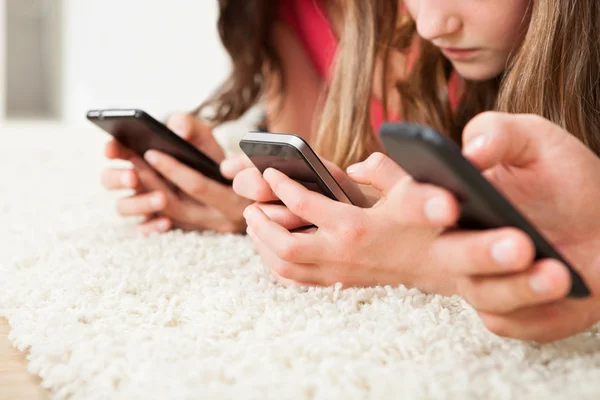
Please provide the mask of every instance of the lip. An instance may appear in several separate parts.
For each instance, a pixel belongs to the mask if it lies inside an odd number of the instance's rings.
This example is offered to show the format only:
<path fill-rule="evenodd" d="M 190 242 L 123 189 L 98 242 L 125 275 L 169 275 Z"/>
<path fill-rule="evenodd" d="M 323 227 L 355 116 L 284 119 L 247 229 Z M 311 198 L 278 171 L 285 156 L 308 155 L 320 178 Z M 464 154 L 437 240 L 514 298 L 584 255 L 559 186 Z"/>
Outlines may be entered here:
<path fill-rule="evenodd" d="M 452 48 L 449 47 L 445 48 L 440 48 L 443 54 L 450 59 L 459 60 L 467 60 L 473 57 L 479 50 L 475 48 L 468 49 L 460 48 Z"/>

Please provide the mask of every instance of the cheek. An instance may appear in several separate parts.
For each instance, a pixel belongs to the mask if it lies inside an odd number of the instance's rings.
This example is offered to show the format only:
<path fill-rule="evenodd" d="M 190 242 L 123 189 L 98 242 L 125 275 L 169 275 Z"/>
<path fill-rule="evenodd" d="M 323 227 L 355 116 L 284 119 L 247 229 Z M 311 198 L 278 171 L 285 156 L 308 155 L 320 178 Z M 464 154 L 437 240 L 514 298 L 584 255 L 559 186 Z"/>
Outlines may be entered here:
<path fill-rule="evenodd" d="M 404 2 L 404 6 L 406 9 L 406 11 L 410 17 L 414 20 L 416 17 L 418 9 L 418 6 L 419 0 L 405 0 Z"/>
<path fill-rule="evenodd" d="M 519 46 L 526 31 L 529 25 L 531 16 L 531 10 L 529 4 L 529 0 L 502 0 L 506 2 L 503 8 L 495 10 L 488 10 L 485 14 L 491 16 L 488 18 L 482 18 L 475 22 L 482 37 L 486 38 L 491 48 L 508 53 L 512 51 Z"/>

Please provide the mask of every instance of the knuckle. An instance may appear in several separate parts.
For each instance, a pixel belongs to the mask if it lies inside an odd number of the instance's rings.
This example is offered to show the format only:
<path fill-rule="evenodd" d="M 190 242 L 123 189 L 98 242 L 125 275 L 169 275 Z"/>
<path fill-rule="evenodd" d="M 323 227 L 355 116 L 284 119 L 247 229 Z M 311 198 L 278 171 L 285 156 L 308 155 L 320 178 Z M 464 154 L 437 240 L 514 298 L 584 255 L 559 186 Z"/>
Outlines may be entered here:
<path fill-rule="evenodd" d="M 394 198 L 394 203 L 401 205 L 405 204 L 413 198 L 417 188 L 418 187 L 410 176 L 404 176 L 396 183 L 392 189 L 391 194 Z"/>
<path fill-rule="evenodd" d="M 524 116 L 524 117 L 530 125 L 537 128 L 546 127 L 549 125 L 549 124 L 547 120 L 541 116 L 536 114 L 528 114 Z"/>
<path fill-rule="evenodd" d="M 160 209 L 164 209 L 168 206 L 169 202 L 169 198 L 168 197 L 165 193 L 161 191 L 157 191 L 150 196 L 153 196 L 149 199 L 146 199 L 145 205 L 150 209 L 155 209 L 153 210 Z"/>
<path fill-rule="evenodd" d="M 299 253 L 299 249 L 297 245 L 292 241 L 287 241 L 280 245 L 279 245 L 275 251 L 275 253 L 279 259 L 288 262 L 292 262 L 297 259 Z"/>
<path fill-rule="evenodd" d="M 309 202 L 305 199 L 307 198 L 303 197 L 297 196 L 293 201 L 289 202 L 288 207 L 294 214 L 299 215 L 303 215 L 308 211 L 309 207 Z"/>
<path fill-rule="evenodd" d="M 492 314 L 487 314 L 481 313 L 480 317 L 485 327 L 491 332 L 498 336 L 503 337 L 507 337 L 511 336 L 511 329 L 508 324 L 504 319 Z"/>
<path fill-rule="evenodd" d="M 176 221 L 187 222 L 191 224 L 203 225 L 202 217 L 202 213 L 199 214 L 196 210 L 187 203 L 177 200 L 169 199 L 166 204 L 164 210 L 160 213 Z"/>
<path fill-rule="evenodd" d="M 505 121 L 505 115 L 501 113 L 494 111 L 486 111 L 481 113 L 478 117 L 478 119 L 483 120 L 487 123 L 491 125 L 504 125 Z"/>
<path fill-rule="evenodd" d="M 202 197 L 206 195 L 209 186 L 206 180 L 198 178 L 199 179 L 196 179 L 192 182 L 190 182 L 189 191 L 192 196 L 197 197 Z"/>
<path fill-rule="evenodd" d="M 481 311 L 485 303 L 485 295 L 482 295 L 482 291 L 479 288 L 474 278 L 466 278 L 460 279 L 457 283 L 457 287 L 458 291 L 463 298 L 468 303 L 477 310 Z"/>
<path fill-rule="evenodd" d="M 494 135 L 499 132 L 502 133 L 508 124 L 506 117 L 506 115 L 495 111 L 486 111 L 481 113 L 468 123 L 464 130 L 466 139 L 470 136 L 481 134 L 482 127 L 484 126 L 488 135 Z"/>
<path fill-rule="evenodd" d="M 250 198 L 255 201 L 264 202 L 262 201 L 267 201 L 271 200 L 273 196 L 272 195 L 270 187 L 268 187 L 268 185 L 263 184 L 259 184 L 255 186 Z"/>
<path fill-rule="evenodd" d="M 349 242 L 354 243 L 361 240 L 366 236 L 367 232 L 367 227 L 365 223 L 359 218 L 348 218 L 348 219 L 340 223 L 338 228 L 341 236 L 345 241 Z"/>
<path fill-rule="evenodd" d="M 277 262 L 271 267 L 276 274 L 280 277 L 289 280 L 293 280 L 295 275 L 295 269 L 291 264 L 284 262 Z"/>
<path fill-rule="evenodd" d="M 383 153 L 379 152 L 375 152 L 369 157 L 368 161 L 368 165 L 370 165 L 373 172 L 373 173 L 377 173 L 385 164 L 387 158 Z"/>

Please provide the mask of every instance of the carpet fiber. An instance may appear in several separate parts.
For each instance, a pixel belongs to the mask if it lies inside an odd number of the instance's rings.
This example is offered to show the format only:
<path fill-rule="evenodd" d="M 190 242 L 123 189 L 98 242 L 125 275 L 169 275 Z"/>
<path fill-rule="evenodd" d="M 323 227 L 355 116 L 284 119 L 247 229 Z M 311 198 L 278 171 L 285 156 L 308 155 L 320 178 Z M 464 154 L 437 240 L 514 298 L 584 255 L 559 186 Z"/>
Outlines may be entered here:
<path fill-rule="evenodd" d="M 144 239 L 133 233 L 134 221 L 119 218 L 114 211 L 115 194 L 106 193 L 99 185 L 99 172 L 105 164 L 101 148 L 107 137 L 94 128 L 77 130 L 49 126 L 4 128 L 0 132 L 5 139 L 0 149 L 0 315 L 7 317 L 12 328 L 11 339 L 20 350 L 29 350 L 30 371 L 40 376 L 57 399 L 121 399 L 130 398 L 369 399 L 402 398 L 430 399 L 597 398 L 600 394 L 600 330 L 596 329 L 556 344 L 538 345 L 498 338 L 485 330 L 472 310 L 458 298 L 431 297 L 406 288 L 340 289 L 286 289 L 274 283 L 244 236 L 173 232 Z"/>

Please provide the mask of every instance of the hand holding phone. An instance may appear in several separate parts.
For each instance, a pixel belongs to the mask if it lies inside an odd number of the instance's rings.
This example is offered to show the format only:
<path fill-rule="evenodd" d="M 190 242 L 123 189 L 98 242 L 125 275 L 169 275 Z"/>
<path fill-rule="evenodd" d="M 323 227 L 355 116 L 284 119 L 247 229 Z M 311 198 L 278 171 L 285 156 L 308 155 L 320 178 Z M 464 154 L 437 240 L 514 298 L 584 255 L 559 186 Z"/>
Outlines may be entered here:
<path fill-rule="evenodd" d="M 300 183 L 310 190 L 320 193 L 329 198 L 349 204 L 353 204 L 348 196 L 306 141 L 297 135 L 275 133 L 249 132 L 240 140 L 240 147 L 261 173 L 268 168 L 274 168 Z"/>
<path fill-rule="evenodd" d="M 107 132 L 124 146 L 132 150 L 141 157 L 149 150 L 156 150 L 171 156 L 186 165 L 194 169 L 209 178 L 225 185 L 230 186 L 232 182 L 220 173 L 219 164 L 173 132 L 163 124 L 152 117 L 144 111 L 136 109 L 105 109 L 101 110 L 90 110 L 87 114 L 87 119 Z"/>
<path fill-rule="evenodd" d="M 572 285 L 569 297 L 588 297 L 590 293 L 582 278 L 532 224 L 463 156 L 460 147 L 430 127 L 420 125 L 403 123 L 384 123 L 380 129 L 380 138 L 390 157 L 418 182 L 429 183 L 446 189 L 455 195 L 461 204 L 461 217 L 458 226 L 463 229 L 491 229 L 503 227 L 515 227 L 523 231 L 532 239 L 536 249 L 536 259 L 549 258 L 555 259 L 566 265 L 570 273 Z"/>

